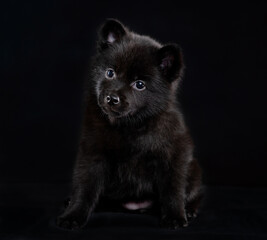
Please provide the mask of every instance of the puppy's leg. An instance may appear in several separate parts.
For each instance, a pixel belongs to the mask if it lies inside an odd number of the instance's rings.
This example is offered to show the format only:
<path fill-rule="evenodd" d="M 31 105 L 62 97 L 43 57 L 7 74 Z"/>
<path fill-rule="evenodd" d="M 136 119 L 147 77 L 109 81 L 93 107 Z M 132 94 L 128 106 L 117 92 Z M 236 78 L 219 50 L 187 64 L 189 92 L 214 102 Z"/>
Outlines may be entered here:
<path fill-rule="evenodd" d="M 202 172 L 200 167 L 196 159 L 194 159 L 190 164 L 189 166 L 187 182 L 186 195 L 186 210 L 188 218 L 194 218 L 197 216 L 199 207 L 204 194 L 202 186 L 201 179 Z"/>
<path fill-rule="evenodd" d="M 162 177 L 159 183 L 159 190 L 161 209 L 161 226 L 172 229 L 176 229 L 179 227 L 185 227 L 188 225 L 187 220 L 185 209 L 185 178 L 184 173 L 182 174 L 183 170 L 178 172 L 171 168 Z"/>
<path fill-rule="evenodd" d="M 57 225 L 61 227 L 70 229 L 74 229 L 82 227 L 86 224 L 87 220 L 94 209 L 99 197 L 103 190 L 104 186 L 104 167 L 102 158 L 98 157 L 94 157 L 89 159 L 85 158 L 78 159 L 77 164 L 74 171 L 73 182 L 73 189 L 71 198 L 69 204 L 62 215 L 59 216 L 57 220 Z"/>

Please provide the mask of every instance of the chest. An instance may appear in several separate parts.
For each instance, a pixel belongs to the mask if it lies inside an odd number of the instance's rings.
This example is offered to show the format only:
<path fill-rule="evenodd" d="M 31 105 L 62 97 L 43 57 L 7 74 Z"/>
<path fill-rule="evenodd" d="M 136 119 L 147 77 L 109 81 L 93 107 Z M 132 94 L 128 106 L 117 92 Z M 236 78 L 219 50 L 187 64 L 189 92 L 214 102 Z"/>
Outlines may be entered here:
<path fill-rule="evenodd" d="M 126 159 L 110 159 L 109 166 L 109 172 L 107 182 L 108 194 L 115 198 L 119 198 L 128 199 L 126 198 L 134 199 L 138 199 L 150 196 L 153 192 L 154 184 L 157 177 L 158 165 L 159 162 L 158 159 L 148 154 L 147 155 L 141 154 L 135 154 L 137 155 L 130 156 Z"/>
<path fill-rule="evenodd" d="M 107 177 L 107 188 L 109 195 L 115 198 L 123 198 L 138 199 L 150 196 L 154 191 L 154 185 L 157 180 L 158 172 L 162 169 L 162 165 L 167 157 L 166 150 L 169 143 L 163 138 L 150 134 L 138 134 L 129 132 L 129 135 L 120 134 L 122 135 L 117 135 L 105 145 L 105 151 L 106 159 L 108 162 L 109 167 L 108 169 L 109 173 Z"/>

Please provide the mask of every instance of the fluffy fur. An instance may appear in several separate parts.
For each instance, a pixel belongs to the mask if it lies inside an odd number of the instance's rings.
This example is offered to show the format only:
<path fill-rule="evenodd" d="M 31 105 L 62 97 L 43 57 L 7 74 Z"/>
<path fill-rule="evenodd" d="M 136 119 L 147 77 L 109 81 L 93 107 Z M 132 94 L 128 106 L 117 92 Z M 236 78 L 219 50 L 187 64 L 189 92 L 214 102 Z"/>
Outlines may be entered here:
<path fill-rule="evenodd" d="M 130 31 L 117 20 L 110 19 L 105 22 L 100 29 L 96 55 L 93 59 L 90 73 L 87 102 L 79 150 L 73 176 L 73 183 L 71 200 L 64 212 L 57 220 L 58 225 L 62 227 L 72 229 L 84 226 L 100 200 L 104 198 L 135 208 L 137 203 L 142 206 L 151 201 L 158 203 L 161 222 L 161 226 L 174 229 L 178 227 L 187 226 L 188 218 L 196 216 L 201 196 L 201 172 L 198 164 L 193 155 L 193 144 L 178 105 L 176 97 L 177 90 L 184 68 L 182 53 L 178 45 L 174 44 L 162 45 L 149 37 L 139 35 Z M 138 89 L 139 85 L 144 84 L 144 89 Z M 109 68 L 113 72 L 108 72 Z"/>

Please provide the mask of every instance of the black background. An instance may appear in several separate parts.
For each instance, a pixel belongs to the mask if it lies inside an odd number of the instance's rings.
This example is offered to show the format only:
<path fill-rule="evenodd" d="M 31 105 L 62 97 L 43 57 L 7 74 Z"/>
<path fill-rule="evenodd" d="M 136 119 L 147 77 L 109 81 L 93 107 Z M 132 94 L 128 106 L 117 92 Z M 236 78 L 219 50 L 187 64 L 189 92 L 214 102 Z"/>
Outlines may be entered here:
<path fill-rule="evenodd" d="M 77 149 L 79 138 L 82 115 L 83 84 L 87 79 L 87 68 L 90 58 L 94 54 L 97 28 L 107 17 L 117 18 L 132 30 L 142 34 L 149 35 L 163 43 L 172 42 L 179 43 L 184 51 L 186 71 L 179 93 L 179 97 L 187 122 L 190 127 L 196 146 L 196 154 L 204 170 L 205 183 L 209 185 L 253 186 L 267 186 L 266 159 L 266 62 L 267 51 L 266 26 L 266 7 L 263 1 L 252 4 L 244 1 L 239 6 L 223 3 L 195 5 L 189 1 L 186 7 L 181 1 L 137 1 L 99 1 L 10 1 L 1 8 L 1 72 L 5 75 L 1 80 L 1 144 L 0 183 L 69 183 Z"/>

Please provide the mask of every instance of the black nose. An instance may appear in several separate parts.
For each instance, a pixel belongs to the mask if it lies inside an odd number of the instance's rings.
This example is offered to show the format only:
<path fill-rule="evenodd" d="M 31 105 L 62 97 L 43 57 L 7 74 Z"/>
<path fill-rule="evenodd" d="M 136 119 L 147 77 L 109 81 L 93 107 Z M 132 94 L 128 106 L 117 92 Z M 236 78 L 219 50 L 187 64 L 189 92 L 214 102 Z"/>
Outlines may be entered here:
<path fill-rule="evenodd" d="M 112 95 L 108 95 L 106 98 L 107 103 L 110 105 L 119 104 L 120 100 L 119 96 L 118 96 L 114 94 L 110 94 Z"/>

